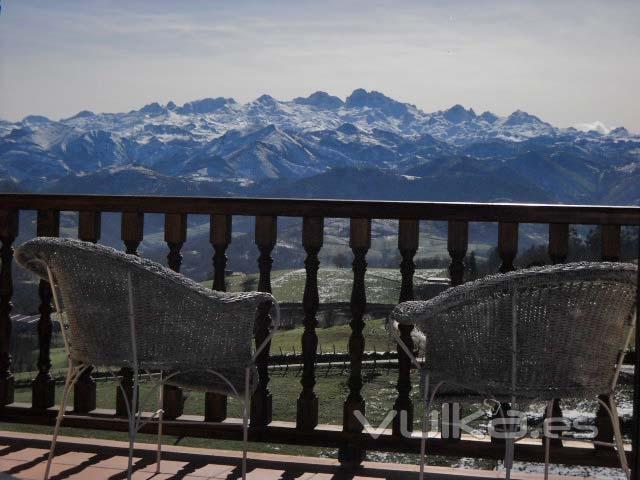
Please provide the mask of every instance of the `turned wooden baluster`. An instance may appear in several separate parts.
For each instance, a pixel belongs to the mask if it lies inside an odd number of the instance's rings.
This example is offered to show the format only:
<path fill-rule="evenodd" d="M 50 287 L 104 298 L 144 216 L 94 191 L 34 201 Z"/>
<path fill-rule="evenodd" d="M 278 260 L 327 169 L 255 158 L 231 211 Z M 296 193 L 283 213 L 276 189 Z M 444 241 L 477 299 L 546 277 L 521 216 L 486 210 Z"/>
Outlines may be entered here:
<path fill-rule="evenodd" d="M 549 224 L 549 237 L 548 254 L 553 264 L 564 263 L 567 259 L 569 247 L 569 224 Z"/>
<path fill-rule="evenodd" d="M 143 238 L 144 220 L 144 214 L 139 212 L 123 212 L 121 218 L 121 238 L 125 246 L 126 253 L 132 255 L 138 255 L 137 249 Z M 120 372 L 122 387 L 125 391 L 127 400 L 132 403 L 133 393 L 133 371 L 129 368 L 121 368 Z M 127 411 L 125 397 L 119 387 L 116 394 L 116 415 L 121 416 L 127 416 Z"/>
<path fill-rule="evenodd" d="M 569 245 L 569 224 L 549 224 L 549 235 L 548 254 L 553 264 L 563 263 L 567 260 Z M 562 418 L 562 411 L 560 405 L 560 399 L 554 399 L 552 407 L 552 418 Z M 562 442 L 561 438 L 552 438 L 549 445 L 554 448 L 562 447 Z M 562 425 L 559 423 L 552 423 L 551 425 L 559 428 Z M 546 409 L 542 420 L 546 420 Z"/>
<path fill-rule="evenodd" d="M 297 414 L 296 425 L 298 429 L 308 431 L 314 429 L 318 423 L 318 399 L 314 391 L 315 381 L 315 365 L 317 354 L 318 338 L 316 332 L 316 328 L 318 324 L 316 317 L 319 305 L 318 281 L 317 277 L 319 266 L 318 254 L 323 244 L 323 237 L 324 219 L 319 217 L 304 217 L 303 222 L 302 242 L 307 255 L 305 262 L 306 278 L 303 298 L 304 320 L 304 331 L 302 338 L 303 371 L 301 379 L 302 391 L 297 402 Z"/>
<path fill-rule="evenodd" d="M 620 261 L 621 241 L 621 227 L 618 225 L 602 225 L 601 230 L 602 234 L 601 239 L 601 257 L 603 261 L 616 262 Z M 597 429 L 596 441 L 612 443 L 614 440 L 614 434 L 610 418 L 605 409 L 599 403 L 595 421 Z M 608 405 L 609 400 L 609 396 L 603 395 L 598 397 Z M 600 450 L 610 448 L 605 446 L 596 444 L 595 449 Z"/>
<path fill-rule="evenodd" d="M 91 374 L 94 368 L 91 366 L 85 370 L 78 380 L 74 388 L 74 411 L 78 413 L 88 413 L 96 408 L 96 383 Z M 95 243 L 99 240 L 101 232 L 101 212 L 97 211 L 80 211 L 79 215 L 78 236 L 80 240 Z"/>
<path fill-rule="evenodd" d="M 448 221 L 448 250 L 451 260 L 449 267 L 450 279 L 451 286 L 461 285 L 464 281 L 465 266 L 464 261 L 468 247 L 468 222 L 464 221 Z"/>
<path fill-rule="evenodd" d="M 413 282 L 415 270 L 414 258 L 419 245 L 419 220 L 399 220 L 398 246 L 402 259 L 400 264 L 401 278 L 401 287 L 399 297 L 399 303 L 414 300 L 414 286 Z M 398 379 L 396 387 L 398 394 L 393 408 L 396 412 L 392 426 L 393 435 L 402 435 L 402 419 L 405 415 L 406 421 L 404 426 L 408 432 L 413 430 L 413 404 L 410 396 L 412 387 L 411 380 L 411 372 L 412 362 L 403 349 L 398 344 L 397 348 L 398 356 Z M 401 339 L 411 352 L 415 349 L 411 335 L 414 325 L 399 325 L 399 333 Z"/>
<path fill-rule="evenodd" d="M 258 291 L 271 293 L 271 269 L 273 261 L 271 253 L 276 244 L 277 236 L 277 217 L 271 216 L 257 216 L 255 223 L 255 241 L 260 253 L 258 258 L 259 276 Z M 268 372 L 269 354 L 270 345 L 268 345 L 256 360 L 256 364 L 258 375 L 258 386 L 251 399 L 251 427 L 260 427 L 268 425 L 272 419 L 272 396 L 269 390 L 268 385 L 270 380 Z M 255 340 L 256 348 L 264 342 L 271 330 L 271 316 L 269 315 L 270 305 L 262 305 L 259 310 L 256 323 Z"/>
<path fill-rule="evenodd" d="M 227 261 L 226 250 L 231 241 L 232 223 L 232 217 L 229 215 L 211 215 L 210 222 L 210 242 L 213 246 L 214 250 L 213 263 L 213 280 L 212 289 L 219 291 L 226 291 L 225 276 Z M 221 394 L 210 392 L 205 393 L 205 421 L 218 422 L 224 421 L 227 417 L 227 396 Z"/>
<path fill-rule="evenodd" d="M 165 214 L 165 224 L 164 239 L 168 246 L 169 250 L 167 257 L 168 266 L 176 272 L 180 271 L 182 260 L 181 248 L 186 240 L 187 232 L 187 215 L 183 214 Z M 163 389 L 165 418 L 170 419 L 175 419 L 182 415 L 184 410 L 184 397 L 182 389 L 178 387 L 170 385 L 164 385 Z"/>
<path fill-rule="evenodd" d="M 364 319 L 366 308 L 365 274 L 367 265 L 366 256 L 371 244 L 371 219 L 356 218 L 350 220 L 350 246 L 354 255 L 353 266 L 353 283 L 350 303 L 352 319 L 350 323 L 351 335 L 349 340 L 350 374 L 348 382 L 349 394 L 344 404 L 343 415 L 343 431 L 358 433 L 363 430 L 363 426 L 354 414 L 355 410 L 365 414 L 365 403 L 361 393 L 363 383 L 361 372 L 361 368 L 365 342 L 363 335 Z M 339 451 L 339 461 L 346 469 L 355 468 L 364 460 L 365 451 L 359 448 L 348 446 L 342 446 Z"/>
<path fill-rule="evenodd" d="M 50 351 L 53 324 L 51 317 L 53 310 L 51 285 L 44 280 L 39 280 L 39 293 L 40 303 L 39 310 L 40 316 L 37 326 L 39 345 L 39 354 L 37 363 L 38 373 L 32 384 L 32 408 L 37 409 L 45 409 L 55 405 L 55 382 L 50 373 L 51 364 Z M 38 210 L 37 215 L 37 237 L 57 237 L 59 233 L 59 224 L 60 216 L 59 211 L 47 210 Z"/>
<path fill-rule="evenodd" d="M 513 263 L 517 254 L 518 246 L 518 223 L 508 222 L 499 222 L 498 251 L 501 260 L 501 264 L 499 268 L 500 273 L 506 273 L 515 269 Z M 496 415 L 506 416 L 511 407 L 510 403 L 501 403 L 501 410 L 496 412 Z M 490 438 L 492 443 L 503 443 L 504 439 L 494 437 Z M 510 349 L 510 344 L 504 347 Z"/>
<path fill-rule="evenodd" d="M 214 249 L 213 265 L 214 269 L 213 282 L 212 289 L 219 291 L 226 291 L 225 276 L 227 261 L 226 251 L 232 239 L 232 217 L 229 215 L 211 215 L 210 228 L 210 241 Z"/>
<path fill-rule="evenodd" d="M 635 354 L 635 358 L 633 363 L 634 369 L 632 419 L 631 447 L 632 457 L 629 464 L 631 471 L 631 480 L 640 480 L 640 355 L 637 353 L 640 352 L 640 328 L 638 328 L 638 312 L 640 308 L 640 279 L 640 269 L 639 267 L 637 272 L 636 303 L 636 324 L 633 342 Z M 638 227 L 638 246 L 637 257 L 640 262 L 640 227 Z"/>
<path fill-rule="evenodd" d="M 518 246 L 518 223 L 506 222 L 500 222 L 499 225 L 498 252 L 501 259 L 501 264 L 499 268 L 500 273 L 506 273 L 515 269 L 513 263 L 517 254 Z"/>
<path fill-rule="evenodd" d="M 13 243 L 19 231 L 19 213 L 15 210 L 0 210 L 0 240 L 1 244 L 0 251 L 0 369 L 0 408 L 12 403 L 14 399 L 14 379 L 11 369 L 11 335 L 12 325 L 10 316 L 12 308 L 13 282 L 12 273 L 13 251 Z"/>
<path fill-rule="evenodd" d="M 465 265 L 464 260 L 466 256 L 468 248 L 468 222 L 464 221 L 448 221 L 448 234 L 447 245 L 448 251 L 451 261 L 449 266 L 450 280 L 451 286 L 457 286 L 464 283 Z M 450 403 L 444 403 L 442 406 L 442 420 L 449 419 L 449 422 L 441 422 L 441 434 L 443 439 L 453 442 L 461 440 L 461 431 L 455 419 L 460 418 L 460 407 Z"/>

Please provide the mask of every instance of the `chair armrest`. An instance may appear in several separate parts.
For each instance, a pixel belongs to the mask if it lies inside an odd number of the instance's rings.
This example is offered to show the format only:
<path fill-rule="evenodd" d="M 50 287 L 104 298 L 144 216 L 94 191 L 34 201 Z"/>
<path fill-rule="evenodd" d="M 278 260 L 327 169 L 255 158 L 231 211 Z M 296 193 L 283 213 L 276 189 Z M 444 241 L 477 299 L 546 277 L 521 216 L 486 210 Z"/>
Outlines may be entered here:
<path fill-rule="evenodd" d="M 401 325 L 417 325 L 424 328 L 424 324 L 429 317 L 433 309 L 433 304 L 429 301 L 408 301 L 399 304 L 394 308 L 390 314 L 389 319 L 390 322 L 396 322 Z"/>

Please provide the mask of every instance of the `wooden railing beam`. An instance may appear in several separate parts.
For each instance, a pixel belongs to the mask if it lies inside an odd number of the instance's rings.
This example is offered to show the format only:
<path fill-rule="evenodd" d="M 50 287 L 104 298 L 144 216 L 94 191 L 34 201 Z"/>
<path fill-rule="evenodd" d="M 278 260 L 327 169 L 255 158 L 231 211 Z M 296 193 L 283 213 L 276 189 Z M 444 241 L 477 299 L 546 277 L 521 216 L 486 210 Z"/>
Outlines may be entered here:
<path fill-rule="evenodd" d="M 45 205 L 50 209 L 65 211 L 77 211 L 93 209 L 105 212 L 127 212 L 236 215 L 294 217 L 315 216 L 330 218 L 365 218 L 373 216 L 377 219 L 413 219 L 439 221 L 505 222 L 550 224 L 548 223 L 640 225 L 640 207 L 630 206 L 602 206 L 453 202 L 330 200 L 288 199 L 222 197 L 175 197 L 112 195 L 22 194 L 0 194 L 0 203 L 5 209 L 36 210 Z"/>

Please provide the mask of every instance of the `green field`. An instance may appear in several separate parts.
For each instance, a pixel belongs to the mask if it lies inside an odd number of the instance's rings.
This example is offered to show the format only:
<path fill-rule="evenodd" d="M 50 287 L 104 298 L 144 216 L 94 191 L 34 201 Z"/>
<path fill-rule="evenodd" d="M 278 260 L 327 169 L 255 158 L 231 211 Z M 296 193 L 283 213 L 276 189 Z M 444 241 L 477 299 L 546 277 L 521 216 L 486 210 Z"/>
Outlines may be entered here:
<path fill-rule="evenodd" d="M 397 303 L 400 289 L 401 276 L 398 269 L 374 268 L 369 268 L 365 275 L 365 286 L 368 302 L 375 303 Z M 321 268 L 318 273 L 318 286 L 320 302 L 349 302 L 353 279 L 352 270 L 345 268 Z M 284 269 L 271 272 L 271 281 L 273 293 L 276 299 L 281 302 L 302 302 L 306 275 L 305 269 Z M 259 274 L 234 273 L 227 277 L 227 290 L 232 292 L 257 290 Z M 440 269 L 417 269 L 414 276 L 414 282 L 417 287 L 431 277 L 448 277 L 448 271 Z M 213 285 L 210 280 L 202 283 L 209 288 Z"/>

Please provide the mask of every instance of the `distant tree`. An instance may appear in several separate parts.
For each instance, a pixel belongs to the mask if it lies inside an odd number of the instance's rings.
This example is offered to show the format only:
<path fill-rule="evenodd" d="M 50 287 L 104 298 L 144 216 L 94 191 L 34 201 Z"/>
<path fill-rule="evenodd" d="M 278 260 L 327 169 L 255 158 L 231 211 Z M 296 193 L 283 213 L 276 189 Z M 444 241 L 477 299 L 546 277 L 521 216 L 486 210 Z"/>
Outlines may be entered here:
<path fill-rule="evenodd" d="M 589 231 L 586 238 L 586 242 L 588 258 L 584 260 L 594 260 L 599 259 L 601 255 L 602 241 L 602 227 L 599 225 Z"/>
<path fill-rule="evenodd" d="M 484 263 L 481 273 L 484 275 L 498 273 L 499 267 L 502 262 L 497 247 L 493 247 L 488 253 L 487 259 Z"/>
<path fill-rule="evenodd" d="M 546 245 L 532 245 L 520 255 L 518 257 L 515 262 L 518 267 L 523 268 L 528 268 L 545 265 L 550 263 Z"/>

